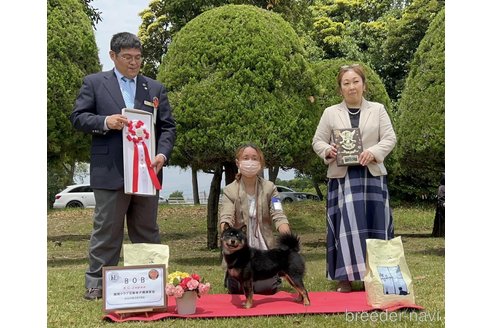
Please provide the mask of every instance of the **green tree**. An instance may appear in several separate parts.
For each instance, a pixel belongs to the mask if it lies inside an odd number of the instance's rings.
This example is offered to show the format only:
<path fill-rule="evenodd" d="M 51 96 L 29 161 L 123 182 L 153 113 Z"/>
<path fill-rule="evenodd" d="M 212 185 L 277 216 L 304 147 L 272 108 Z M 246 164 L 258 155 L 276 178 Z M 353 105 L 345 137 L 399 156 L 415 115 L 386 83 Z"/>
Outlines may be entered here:
<path fill-rule="evenodd" d="M 409 65 L 417 48 L 425 34 L 428 28 L 430 23 L 436 15 L 444 6 L 444 0 L 414 0 L 411 4 L 404 8 L 401 18 L 388 21 L 388 30 L 387 37 L 381 46 L 381 53 L 382 57 L 377 66 L 378 71 L 384 82 L 389 95 L 395 101 L 400 98 L 409 70 Z"/>
<path fill-rule="evenodd" d="M 207 10 L 227 4 L 247 4 L 270 10 L 278 13 L 291 24 L 299 35 L 302 43 L 307 52 L 306 57 L 312 60 L 321 59 L 323 54 L 321 49 L 314 42 L 308 32 L 312 25 L 312 16 L 309 7 L 314 1 L 280 0 L 199 0 L 195 1 L 183 0 L 152 0 L 147 8 L 140 13 L 142 21 L 138 34 L 142 41 L 144 57 L 142 72 L 148 76 L 155 78 L 163 55 L 166 53 L 173 36 L 190 20 Z M 195 204 L 199 203 L 197 184 L 197 168 L 191 166 L 192 172 L 192 180 L 194 200 Z M 278 169 L 270 169 L 270 176 L 276 176 Z M 190 165 L 179 160 L 185 168 Z"/>
<path fill-rule="evenodd" d="M 338 90 L 337 77 L 340 67 L 347 64 L 347 59 L 331 59 L 311 63 L 316 77 L 317 92 L 315 96 L 316 101 L 317 113 L 309 128 L 310 134 L 309 141 L 312 141 L 317 126 L 325 108 L 341 102 L 343 99 Z M 366 64 L 361 62 L 357 62 L 362 66 L 366 75 L 366 89 L 365 98 L 369 101 L 375 101 L 383 104 L 388 112 L 391 119 L 394 115 L 392 109 L 390 100 L 382 82 L 377 73 Z M 320 198 L 323 198 L 319 184 L 326 183 L 326 175 L 327 167 L 311 148 L 309 155 L 309 164 L 297 171 L 297 175 L 307 175 L 312 177 L 313 184 Z M 385 165 L 391 167 L 393 162 L 390 155 L 385 161 Z"/>
<path fill-rule="evenodd" d="M 87 16 L 90 18 L 92 27 L 95 29 L 98 22 L 102 21 L 101 14 L 101 13 L 98 8 L 94 8 L 90 3 L 94 0 L 80 0 L 84 6 L 84 10 Z"/>
<path fill-rule="evenodd" d="M 226 183 L 232 182 L 235 171 L 234 157 L 236 148 L 243 143 L 252 141 L 264 151 L 267 167 L 302 167 L 306 153 L 310 152 L 309 129 L 315 112 L 314 107 L 308 100 L 313 91 L 312 75 L 299 39 L 291 26 L 277 14 L 256 7 L 243 5 L 227 5 L 207 11 L 191 21 L 176 34 L 163 61 L 158 77 L 168 88 L 170 100 L 177 123 L 177 136 L 174 160 L 193 167 L 213 172 L 214 176 L 209 194 L 208 215 L 208 247 L 217 248 L 217 213 L 222 169 L 226 171 Z"/>
<path fill-rule="evenodd" d="M 380 47 L 387 34 L 387 20 L 399 12 L 402 1 L 388 0 L 320 0 L 312 7 L 314 18 L 312 33 L 312 37 L 316 42 L 324 51 L 324 58 L 350 58 L 354 60 L 364 61 L 369 64 L 374 64 L 372 58 L 380 52 Z"/>
<path fill-rule="evenodd" d="M 184 196 L 182 191 L 176 191 L 172 192 L 169 196 L 169 198 L 176 199 L 180 199 L 184 200 Z"/>
<path fill-rule="evenodd" d="M 412 200 L 432 197 L 436 192 L 441 176 L 445 168 L 445 136 L 444 131 L 445 113 L 445 17 L 444 8 L 436 15 L 419 46 L 410 65 L 410 70 L 402 96 L 396 121 L 396 128 L 399 139 L 396 149 L 396 156 L 399 169 L 396 186 L 402 198 Z"/>
<path fill-rule="evenodd" d="M 48 206 L 51 207 L 55 194 L 68 184 L 72 183 L 76 161 L 88 161 L 90 138 L 74 130 L 68 118 L 72 110 L 83 76 L 89 73 L 100 71 L 101 67 L 98 58 L 98 52 L 91 23 L 80 0 L 48 0 L 47 34 L 47 130 L 48 192 L 47 198 Z"/>
<path fill-rule="evenodd" d="M 409 69 L 409 64 L 432 19 L 444 5 L 444 0 L 415 0 L 411 1 L 399 0 L 320 0 L 312 7 L 314 15 L 313 29 L 310 34 L 312 38 L 323 51 L 323 58 L 345 58 L 366 63 L 374 69 L 382 79 L 385 84 L 388 94 L 395 104 L 399 98 Z"/>
<path fill-rule="evenodd" d="M 312 181 L 311 177 L 302 175 L 297 175 L 294 179 L 288 180 L 282 180 L 278 178 L 276 179 L 275 184 L 279 186 L 285 186 L 290 188 L 298 192 L 310 192 L 310 191 L 313 187 Z"/>
<path fill-rule="evenodd" d="M 192 0 L 151 0 L 148 7 L 139 14 L 142 19 L 142 23 L 139 29 L 138 35 L 142 41 L 144 57 L 144 61 L 142 67 L 142 72 L 148 76 L 156 78 L 163 54 L 165 54 L 174 35 L 191 20 L 207 10 L 229 4 L 245 4 L 252 5 L 278 13 L 292 25 L 298 34 L 302 36 L 301 42 L 309 49 L 310 53 L 313 57 L 320 56 L 320 52 L 307 33 L 311 25 L 311 13 L 309 7 L 314 1 L 312 0 L 303 1 L 291 0 Z"/>

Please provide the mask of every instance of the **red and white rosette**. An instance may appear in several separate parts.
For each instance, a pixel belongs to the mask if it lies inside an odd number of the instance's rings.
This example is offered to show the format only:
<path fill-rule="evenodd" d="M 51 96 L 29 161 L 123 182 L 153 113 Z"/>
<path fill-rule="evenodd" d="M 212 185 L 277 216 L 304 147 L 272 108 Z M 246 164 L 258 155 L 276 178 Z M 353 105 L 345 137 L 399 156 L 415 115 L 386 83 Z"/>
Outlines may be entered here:
<path fill-rule="evenodd" d="M 133 193 L 137 193 L 139 184 L 139 159 L 143 154 L 145 170 L 147 171 L 152 183 L 157 190 L 161 190 L 161 186 L 154 170 L 151 164 L 148 148 L 144 140 L 149 140 L 150 135 L 143 121 L 139 120 L 132 120 L 128 122 L 126 139 L 130 142 L 133 142 L 133 146 L 134 150 L 133 155 L 133 165 L 132 188 Z"/>

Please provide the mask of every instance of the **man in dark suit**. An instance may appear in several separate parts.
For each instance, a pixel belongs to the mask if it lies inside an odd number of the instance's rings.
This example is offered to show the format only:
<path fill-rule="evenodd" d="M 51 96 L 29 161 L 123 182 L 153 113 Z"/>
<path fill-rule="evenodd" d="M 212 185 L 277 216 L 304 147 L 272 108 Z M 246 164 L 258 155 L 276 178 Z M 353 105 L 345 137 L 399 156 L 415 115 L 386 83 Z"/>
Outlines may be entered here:
<path fill-rule="evenodd" d="M 102 298 L 102 267 L 118 265 L 124 234 L 124 222 L 126 214 L 128 234 L 132 243 L 161 243 L 157 221 L 158 195 L 148 196 L 125 194 L 124 187 L 123 141 L 122 130 L 129 122 L 122 112 L 122 108 L 134 108 L 154 113 L 154 102 L 157 106 L 155 121 L 156 154 L 151 154 L 152 166 L 156 168 L 159 180 L 162 181 L 162 167 L 168 162 L 176 137 L 176 130 L 165 88 L 161 83 L 139 74 L 142 57 L 142 48 L 140 40 L 130 32 L 116 33 L 111 40 L 109 54 L 115 65 L 113 70 L 89 75 L 85 77 L 70 118 L 75 129 L 92 134 L 90 170 L 90 184 L 94 191 L 96 203 L 89 249 L 89 267 L 85 275 L 86 299 Z"/>

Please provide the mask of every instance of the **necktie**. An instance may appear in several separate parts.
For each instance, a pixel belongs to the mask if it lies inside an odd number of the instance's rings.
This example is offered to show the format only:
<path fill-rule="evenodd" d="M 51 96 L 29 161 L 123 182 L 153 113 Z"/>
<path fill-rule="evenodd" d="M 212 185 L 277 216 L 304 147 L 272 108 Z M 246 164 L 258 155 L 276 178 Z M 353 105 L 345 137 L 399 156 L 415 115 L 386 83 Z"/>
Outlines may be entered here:
<path fill-rule="evenodd" d="M 120 78 L 123 80 L 122 87 L 122 95 L 125 102 L 126 107 L 129 108 L 134 108 L 134 93 L 132 89 L 132 83 L 134 83 L 134 79 L 128 79 L 124 77 Z"/>

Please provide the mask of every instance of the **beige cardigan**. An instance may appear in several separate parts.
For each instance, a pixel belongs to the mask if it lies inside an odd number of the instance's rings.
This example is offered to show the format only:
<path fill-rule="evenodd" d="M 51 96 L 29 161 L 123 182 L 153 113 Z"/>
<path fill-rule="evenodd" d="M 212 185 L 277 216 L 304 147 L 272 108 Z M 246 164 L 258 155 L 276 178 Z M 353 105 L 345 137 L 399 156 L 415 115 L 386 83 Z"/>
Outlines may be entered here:
<path fill-rule="evenodd" d="M 368 168 L 373 176 L 387 175 L 387 171 L 383 163 L 385 157 L 389 154 L 396 144 L 396 136 L 389 117 L 383 105 L 379 103 L 366 101 L 368 100 L 363 99 L 361 107 L 359 126 L 362 139 L 363 150 L 369 150 L 375 157 L 375 161 L 368 164 Z M 334 158 L 326 159 L 325 154 L 330 147 L 332 129 L 351 127 L 350 119 L 346 103 L 343 101 L 342 103 L 326 108 L 323 113 L 312 141 L 313 150 L 323 159 L 325 164 L 328 165 L 327 178 L 341 178 L 345 176 L 347 171 L 348 166 L 338 166 Z"/>
<path fill-rule="evenodd" d="M 257 203 L 257 217 L 260 230 L 269 249 L 275 247 L 275 240 L 273 234 L 273 227 L 277 230 L 280 225 L 284 223 L 289 223 L 287 218 L 283 211 L 274 209 L 271 201 L 272 197 L 278 197 L 278 192 L 275 185 L 271 182 L 260 177 L 257 177 Z M 227 223 L 232 226 L 239 228 L 244 224 L 248 225 L 249 221 L 249 210 L 247 194 L 244 189 L 244 185 L 241 180 L 235 181 L 227 185 L 224 189 L 219 217 L 219 228 L 222 223 Z"/>

